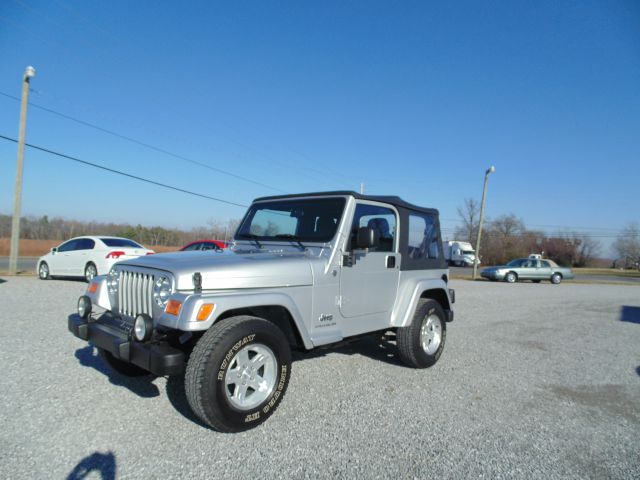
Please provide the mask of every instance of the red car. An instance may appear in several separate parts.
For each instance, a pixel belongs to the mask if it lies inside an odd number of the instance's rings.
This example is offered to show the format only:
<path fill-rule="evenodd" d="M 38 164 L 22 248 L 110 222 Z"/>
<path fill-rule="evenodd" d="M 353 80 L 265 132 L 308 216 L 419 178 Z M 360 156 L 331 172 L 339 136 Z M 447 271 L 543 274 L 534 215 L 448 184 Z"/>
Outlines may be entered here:
<path fill-rule="evenodd" d="M 210 250 L 221 251 L 229 246 L 226 242 L 217 240 L 199 240 L 190 243 L 181 248 L 180 251 L 201 251 Z"/>

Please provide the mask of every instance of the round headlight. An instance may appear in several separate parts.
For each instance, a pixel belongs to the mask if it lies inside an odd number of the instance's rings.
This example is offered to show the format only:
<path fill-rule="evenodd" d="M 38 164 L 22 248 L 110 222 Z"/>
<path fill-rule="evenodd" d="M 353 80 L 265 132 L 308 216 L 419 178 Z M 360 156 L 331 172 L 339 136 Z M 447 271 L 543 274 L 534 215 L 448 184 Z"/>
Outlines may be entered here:
<path fill-rule="evenodd" d="M 140 314 L 135 318 L 134 325 L 133 333 L 136 340 L 142 342 L 148 340 L 151 336 L 153 329 L 153 323 L 151 317 L 145 314 Z"/>
<path fill-rule="evenodd" d="M 119 281 L 119 274 L 115 268 L 112 268 L 108 274 L 107 279 L 108 292 L 112 294 L 113 294 L 117 293 L 118 289 Z"/>
<path fill-rule="evenodd" d="M 164 307 L 167 303 L 170 295 L 171 295 L 171 282 L 168 278 L 164 276 L 160 276 L 154 283 L 153 292 L 153 296 L 155 301 L 160 307 Z"/>
<path fill-rule="evenodd" d="M 85 295 L 79 297 L 77 307 L 78 313 L 80 317 L 84 319 L 88 318 L 91 313 L 92 307 L 91 301 L 89 297 Z"/>

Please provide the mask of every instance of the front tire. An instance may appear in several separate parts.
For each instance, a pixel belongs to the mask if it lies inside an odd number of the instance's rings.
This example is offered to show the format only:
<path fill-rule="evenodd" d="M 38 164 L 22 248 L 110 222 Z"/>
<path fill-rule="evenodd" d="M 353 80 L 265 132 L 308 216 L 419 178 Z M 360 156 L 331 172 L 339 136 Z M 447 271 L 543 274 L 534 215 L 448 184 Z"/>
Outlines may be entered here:
<path fill-rule="evenodd" d="M 50 271 L 47 263 L 45 262 L 41 262 L 38 269 L 38 275 L 39 279 L 43 280 L 47 280 L 50 279 Z"/>
<path fill-rule="evenodd" d="M 554 273 L 551 277 L 550 280 L 552 284 L 560 284 L 562 280 L 562 275 L 558 273 Z"/>
<path fill-rule="evenodd" d="M 207 425 L 221 432 L 237 432 L 254 428 L 266 420 L 276 410 L 286 391 L 291 373 L 291 351 L 285 335 L 276 325 L 263 319 L 249 316 L 239 316 L 226 319 L 214 325 L 203 335 L 194 348 L 188 363 L 185 376 L 185 388 L 188 402 L 196 416 Z"/>
<path fill-rule="evenodd" d="M 86 265 L 85 270 L 85 279 L 89 284 L 93 279 L 98 274 L 97 269 L 94 263 L 91 262 Z"/>
<path fill-rule="evenodd" d="M 440 357 L 444 348 L 446 337 L 446 327 L 444 311 L 439 303 L 431 299 L 420 299 L 410 325 L 397 329 L 397 346 L 400 359 L 407 365 L 414 368 L 426 368 L 435 364 Z"/>
<path fill-rule="evenodd" d="M 505 281 L 508 283 L 516 283 L 518 278 L 515 272 L 508 272 L 505 276 Z"/>

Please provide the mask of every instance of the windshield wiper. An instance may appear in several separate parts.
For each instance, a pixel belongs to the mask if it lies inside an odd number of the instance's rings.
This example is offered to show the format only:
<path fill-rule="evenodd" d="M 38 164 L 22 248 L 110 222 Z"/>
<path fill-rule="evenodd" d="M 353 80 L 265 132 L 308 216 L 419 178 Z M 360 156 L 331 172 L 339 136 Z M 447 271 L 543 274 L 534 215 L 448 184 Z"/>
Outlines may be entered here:
<path fill-rule="evenodd" d="M 277 234 L 273 237 L 277 238 L 286 239 L 290 240 L 298 245 L 302 250 L 306 249 L 306 248 L 301 242 L 297 236 L 290 234 Z"/>
<path fill-rule="evenodd" d="M 262 247 L 261 243 L 257 240 L 258 236 L 254 234 L 248 233 L 244 233 L 237 236 L 241 238 L 246 238 L 254 241 L 257 246 L 257 247 L 261 249 Z"/>

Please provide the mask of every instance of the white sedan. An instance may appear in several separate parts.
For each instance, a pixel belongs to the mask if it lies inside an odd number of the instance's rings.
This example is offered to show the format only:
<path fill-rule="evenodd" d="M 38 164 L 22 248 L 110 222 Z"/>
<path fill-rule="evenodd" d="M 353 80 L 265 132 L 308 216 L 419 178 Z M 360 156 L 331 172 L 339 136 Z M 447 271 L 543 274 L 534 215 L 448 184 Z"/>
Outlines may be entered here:
<path fill-rule="evenodd" d="M 83 277 L 89 282 L 97 275 L 107 274 L 115 263 L 122 260 L 135 258 L 141 256 L 153 254 L 154 252 L 129 239 L 116 237 L 98 236 L 87 236 L 73 238 L 52 249 L 51 252 L 39 258 L 37 265 L 37 272 L 40 279 L 45 280 L 55 276 Z"/>

